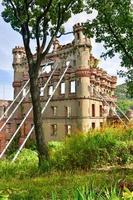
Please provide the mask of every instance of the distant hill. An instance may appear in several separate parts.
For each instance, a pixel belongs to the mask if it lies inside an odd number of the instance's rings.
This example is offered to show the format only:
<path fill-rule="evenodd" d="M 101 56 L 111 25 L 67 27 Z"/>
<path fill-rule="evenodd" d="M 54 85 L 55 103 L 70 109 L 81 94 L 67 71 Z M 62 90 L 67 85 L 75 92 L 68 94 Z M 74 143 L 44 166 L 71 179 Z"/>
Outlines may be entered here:
<path fill-rule="evenodd" d="M 131 99 L 128 94 L 127 87 L 126 83 L 119 85 L 116 87 L 115 94 L 119 100 L 127 100 L 125 99 L 131 100 Z"/>
<path fill-rule="evenodd" d="M 128 94 L 127 87 L 126 83 L 119 85 L 116 87 L 115 94 L 116 97 L 117 95 L 117 104 L 121 109 L 125 114 L 130 108 L 133 108 L 133 98 L 131 99 Z M 117 111 L 121 116 L 121 111 L 120 113 L 118 109 Z"/>

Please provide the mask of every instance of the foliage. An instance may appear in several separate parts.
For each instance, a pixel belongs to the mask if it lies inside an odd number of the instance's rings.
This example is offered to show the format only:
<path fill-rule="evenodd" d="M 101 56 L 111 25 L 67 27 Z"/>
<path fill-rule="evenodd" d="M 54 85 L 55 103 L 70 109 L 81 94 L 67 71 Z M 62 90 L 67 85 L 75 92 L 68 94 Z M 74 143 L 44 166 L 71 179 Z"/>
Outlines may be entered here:
<path fill-rule="evenodd" d="M 32 151 L 37 151 L 35 139 L 34 137 L 30 137 L 28 141 L 26 142 L 25 147 L 27 149 L 34 150 Z"/>
<path fill-rule="evenodd" d="M 123 75 L 127 77 L 127 84 L 128 90 L 131 96 L 133 95 L 133 41 L 132 39 L 133 35 L 132 27 L 133 21 L 133 5 L 131 0 L 118 0 L 120 1 L 114 0 L 98 0 L 100 1 L 94 0 L 86 0 L 87 4 L 86 9 L 89 13 L 90 11 L 90 7 L 98 12 L 96 18 L 91 21 L 88 21 L 86 28 L 87 28 L 86 31 L 90 37 L 95 36 L 97 42 L 103 42 L 106 50 L 107 51 L 101 55 L 106 59 L 108 55 L 111 59 L 116 53 L 120 54 L 121 61 L 121 65 L 127 68 L 126 73 L 120 71 L 120 75 Z"/>
<path fill-rule="evenodd" d="M 115 96 L 116 94 L 118 101 L 117 99 L 117 104 L 120 109 L 125 113 L 131 108 L 133 108 L 133 99 L 130 98 L 128 94 L 127 88 L 127 84 L 125 83 L 126 84 L 122 84 L 117 86 L 115 92 Z M 119 115 L 123 115 L 122 114 L 119 110 L 118 108 L 117 113 L 118 111 Z"/>
<path fill-rule="evenodd" d="M 48 146 L 49 146 L 49 150 L 50 158 L 47 162 L 45 161 L 42 166 L 41 171 L 50 171 L 57 170 L 55 171 L 64 170 L 69 170 L 86 169 L 86 170 L 99 167 L 104 167 L 112 165 L 120 165 L 129 164 L 133 162 L 133 129 L 131 128 L 126 129 L 122 128 L 115 128 L 109 127 L 111 128 L 106 128 L 99 130 L 94 130 L 86 134 L 80 134 L 73 136 L 69 138 L 64 142 L 50 142 Z M 38 160 L 36 152 L 29 149 L 24 149 L 19 156 L 15 163 L 10 164 L 10 160 L 13 158 L 14 154 L 8 157 L 9 161 L 6 159 L 0 162 L 0 177 L 8 177 L 8 178 L 16 176 L 24 177 L 30 174 L 32 177 L 37 171 L 37 166 Z"/>
<path fill-rule="evenodd" d="M 121 110 L 125 113 L 131 108 L 133 108 L 133 101 L 131 100 L 126 99 L 124 100 L 118 100 L 117 104 Z M 118 112 L 119 112 L 119 111 L 118 110 Z M 120 112 L 120 114 L 121 114 L 121 113 Z"/>
<path fill-rule="evenodd" d="M 52 154 L 51 162 L 51 166 L 56 169 L 66 170 L 70 169 L 71 170 L 79 168 L 83 169 L 87 169 L 111 165 L 116 165 L 120 164 L 121 165 L 131 163 L 133 160 L 132 148 L 133 146 L 133 133 L 132 129 L 127 130 L 116 128 L 117 129 L 107 128 L 108 129 L 90 132 L 87 134 L 81 134 L 72 137 L 65 142 L 63 147 L 59 149 Z M 130 137 L 130 144 L 128 141 Z"/>
<path fill-rule="evenodd" d="M 35 179 L 27 180 L 29 185 L 26 184 L 26 180 L 22 181 L 22 182 L 27 185 L 15 185 L 17 184 L 17 179 L 15 183 L 11 181 L 10 186 L 10 187 L 4 183 L 4 188 L 0 191 L 1 199 L 6 200 L 10 199 L 11 200 L 23 199 L 27 200 L 31 199 L 36 200 L 40 199 L 41 200 L 45 199 L 52 200 L 58 200 L 56 199 L 65 200 L 95 200 L 128 200 L 128 199 L 132 200 L 132 192 L 126 188 L 124 190 L 121 194 L 120 189 L 117 184 L 116 184 L 118 180 L 117 173 L 111 174 L 113 175 L 111 179 L 110 180 L 110 175 L 104 172 L 104 174 L 101 171 L 100 175 L 99 173 L 84 174 L 77 172 L 74 176 L 70 173 L 66 174 L 60 174 L 64 176 L 63 177 L 62 179 L 59 174 L 53 175 L 55 174 L 51 174 L 51 181 L 48 176 L 43 177 L 42 179 L 38 177 L 39 178 Z M 93 182 L 95 178 L 95 184 L 91 183 Z M 105 181 L 104 185 L 103 185 L 102 181 Z M 2 184 L 0 184 L 0 189 L 2 186 Z M 55 179 L 55 176 L 59 178 Z M 8 188 L 4 189 L 6 186 Z M 20 183 L 19 179 L 18 183 Z M 42 183 L 44 182 L 45 184 Z"/>
<path fill-rule="evenodd" d="M 131 192 L 128 188 L 124 188 L 123 197 L 123 199 L 128 200 L 133 200 L 133 191 Z"/>
<path fill-rule="evenodd" d="M 118 85 L 116 86 L 115 93 L 116 97 L 117 95 L 118 100 L 125 100 L 123 99 L 128 100 L 132 100 L 128 94 L 127 85 L 125 82 L 124 84 Z"/>
<path fill-rule="evenodd" d="M 17 165 L 16 163 L 11 163 L 11 160 L 14 154 L 8 159 L 3 159 L 5 160 L 0 161 L 0 178 L 2 177 L 7 179 L 15 176 L 19 178 L 21 177 L 22 178 L 28 176 L 33 176 L 37 171 L 37 164 L 38 162 L 37 153 L 31 150 L 25 149 L 24 149 L 19 156 L 17 161 Z"/>

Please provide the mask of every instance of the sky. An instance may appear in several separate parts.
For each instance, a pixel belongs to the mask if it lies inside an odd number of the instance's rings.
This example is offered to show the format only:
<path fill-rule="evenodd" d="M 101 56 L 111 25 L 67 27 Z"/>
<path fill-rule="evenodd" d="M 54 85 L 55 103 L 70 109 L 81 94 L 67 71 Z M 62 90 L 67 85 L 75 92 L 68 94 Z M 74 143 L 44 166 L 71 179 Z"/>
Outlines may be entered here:
<path fill-rule="evenodd" d="M 23 46 L 21 36 L 10 27 L 10 24 L 5 23 L 0 14 L 0 100 L 1 99 L 13 99 L 13 90 L 12 86 L 13 78 L 12 57 L 12 49 L 16 46 Z M 101 59 L 100 56 L 104 49 L 102 45 L 102 44 L 95 43 L 94 39 L 91 40 L 92 44 L 92 52 L 95 57 L 99 59 L 100 58 L 100 67 L 101 67 L 107 71 L 110 75 L 117 75 L 117 71 L 121 69 L 120 64 L 120 60 L 118 55 L 111 59 L 106 59 L 108 60 Z M 92 19 L 95 15 L 96 14 L 90 15 L 88 15 L 84 12 L 74 16 L 70 19 L 68 21 L 65 25 L 65 30 L 67 31 L 71 31 L 74 24 L 78 23 L 79 22 L 86 22 L 87 19 Z M 60 42 L 64 44 L 71 42 L 73 40 L 73 36 L 72 35 L 68 35 L 60 38 Z M 123 79 L 118 77 L 118 82 L 116 83 L 120 84 L 124 82 L 124 80 Z M 0 12 L 1 14 L 2 9 L 2 5 L 0 3 Z"/>

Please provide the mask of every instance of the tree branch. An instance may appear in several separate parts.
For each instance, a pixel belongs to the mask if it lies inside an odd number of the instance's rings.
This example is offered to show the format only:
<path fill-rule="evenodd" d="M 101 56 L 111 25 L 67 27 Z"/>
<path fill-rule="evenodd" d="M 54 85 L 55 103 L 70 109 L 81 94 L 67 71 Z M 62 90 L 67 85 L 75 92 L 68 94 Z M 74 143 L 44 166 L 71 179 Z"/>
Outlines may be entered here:
<path fill-rule="evenodd" d="M 113 29 L 113 28 L 110 23 L 105 13 L 103 13 L 106 19 L 106 20 L 109 30 L 112 34 L 116 40 L 119 45 L 123 50 L 128 59 L 131 60 L 131 61 L 133 65 L 133 57 L 131 56 L 130 55 L 123 44 L 122 43 L 117 35 Z"/>
<path fill-rule="evenodd" d="M 31 50 L 29 44 L 29 38 L 27 33 L 27 29 L 25 25 L 22 25 L 22 29 L 21 29 L 23 40 L 26 53 L 28 61 L 29 66 L 30 66 L 31 58 L 32 60 L 33 56 L 31 52 Z"/>
<path fill-rule="evenodd" d="M 71 32 L 62 33 L 59 35 L 55 37 L 59 38 L 64 35 L 67 35 L 75 33 L 73 31 L 69 31 Z"/>
<path fill-rule="evenodd" d="M 40 47 L 39 32 L 39 26 L 42 19 L 44 18 L 44 20 L 43 27 L 46 27 L 46 26 L 48 22 L 47 18 L 45 21 L 45 18 L 49 10 L 51 5 L 52 5 L 52 1 L 54 0 L 49 0 L 48 4 L 46 8 L 43 8 L 43 12 L 37 17 L 36 24 L 36 35 L 37 49 L 37 56 L 43 51 L 46 38 L 46 33 L 45 35 L 46 30 L 47 29 L 43 28 L 43 31 L 44 35 L 43 33 L 43 38 L 42 42 L 45 42 L 41 44 L 44 44 L 40 46 L 42 47 Z M 45 22 L 46 20 L 46 24 Z"/>
<path fill-rule="evenodd" d="M 17 12 L 17 8 L 15 4 L 14 6 L 14 2 L 13 4 L 12 0 L 9 0 L 9 2 L 11 5 L 14 12 L 14 14 L 17 20 L 20 21 L 21 21 Z"/>
<path fill-rule="evenodd" d="M 47 35 L 46 31 L 46 29 L 47 31 L 46 26 L 49 21 L 47 18 L 46 20 L 43 24 L 43 35 L 41 47 L 41 53 L 42 53 L 46 44 Z"/>
<path fill-rule="evenodd" d="M 51 37 L 50 41 L 47 47 L 43 53 L 42 54 L 42 60 L 48 52 L 52 44 L 54 38 L 57 34 L 61 25 L 63 22 L 63 18 L 61 18 L 61 6 L 59 2 L 58 7 L 59 11 L 58 12 L 58 19 L 56 29 L 55 31 Z"/>

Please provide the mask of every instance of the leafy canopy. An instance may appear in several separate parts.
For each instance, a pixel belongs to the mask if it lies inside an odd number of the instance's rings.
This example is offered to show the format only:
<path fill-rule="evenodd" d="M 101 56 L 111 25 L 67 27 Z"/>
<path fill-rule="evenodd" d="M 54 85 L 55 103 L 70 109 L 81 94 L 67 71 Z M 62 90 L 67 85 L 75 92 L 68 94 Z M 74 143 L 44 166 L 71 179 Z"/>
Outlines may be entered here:
<path fill-rule="evenodd" d="M 87 5 L 86 8 L 87 11 L 90 11 L 90 7 L 96 10 L 97 11 L 97 15 L 95 19 L 91 21 L 88 21 L 86 27 L 87 34 L 90 36 L 95 36 L 96 38 L 96 42 L 104 42 L 104 46 L 106 50 L 102 55 L 106 59 L 108 55 L 111 59 L 115 54 L 116 53 L 120 53 L 121 63 L 122 66 L 127 68 L 127 72 L 125 73 L 120 72 L 122 76 L 123 75 L 127 76 L 128 86 L 130 85 L 130 93 L 133 94 L 133 7 L 132 0 L 99 0 L 86 0 Z"/>
<path fill-rule="evenodd" d="M 52 42 L 53 37 L 57 35 L 58 32 L 63 32 L 64 29 L 62 27 L 63 23 L 64 23 L 70 18 L 72 14 L 75 14 L 82 11 L 83 5 L 83 4 L 82 0 L 18 0 L 2 0 L 2 4 L 5 8 L 2 14 L 3 17 L 6 22 L 11 24 L 12 28 L 16 31 L 17 31 L 21 34 L 22 34 L 24 42 L 28 43 L 29 44 L 30 39 L 36 39 L 38 50 L 43 49 L 46 44 L 47 38 L 47 36 L 50 36 Z"/>

